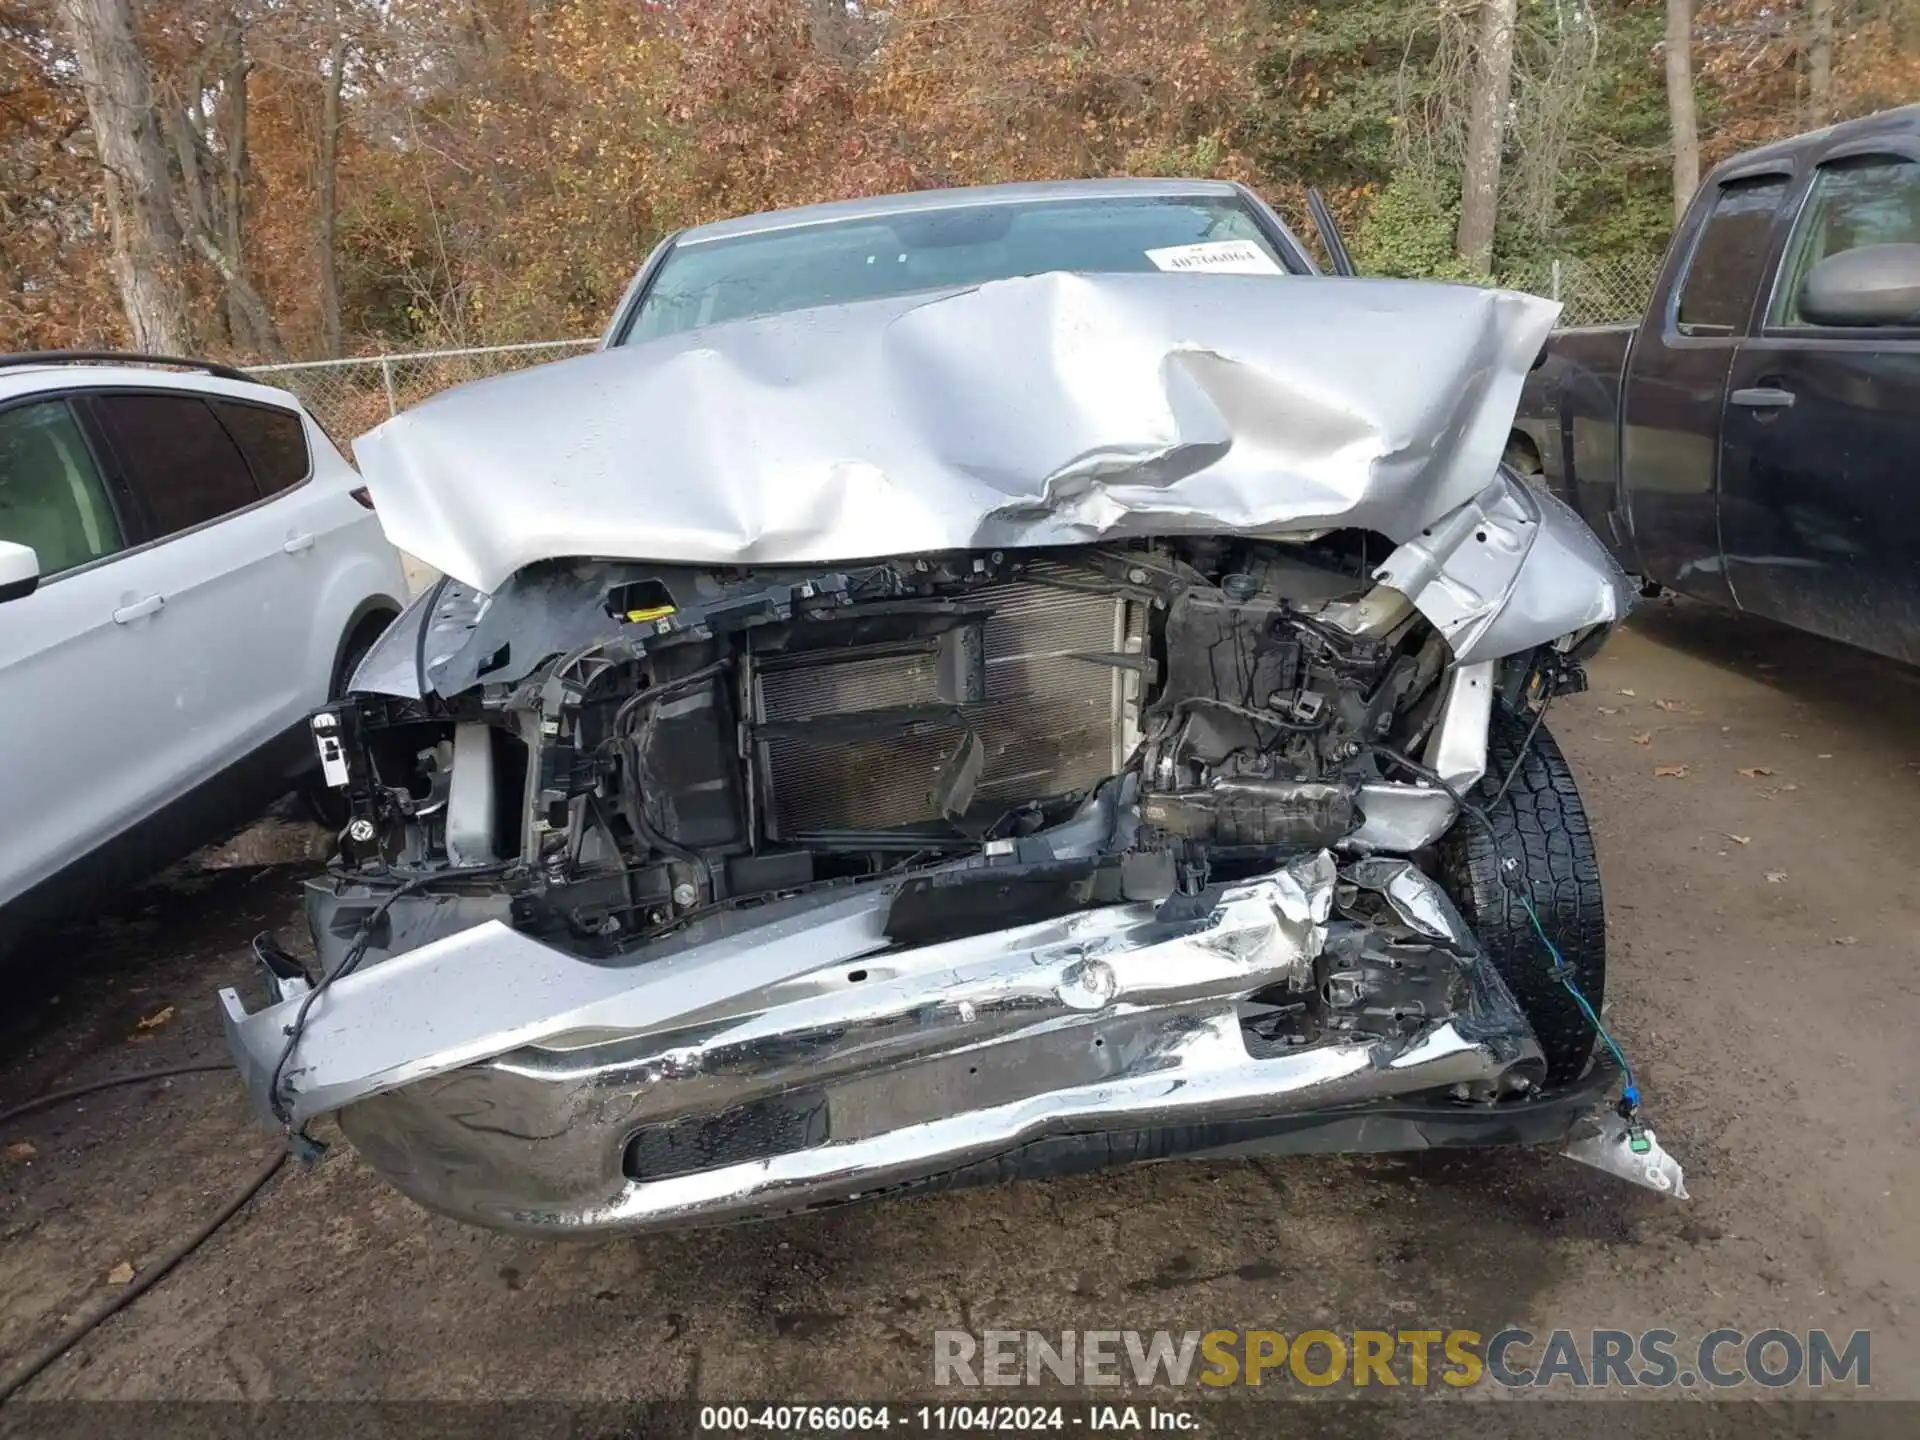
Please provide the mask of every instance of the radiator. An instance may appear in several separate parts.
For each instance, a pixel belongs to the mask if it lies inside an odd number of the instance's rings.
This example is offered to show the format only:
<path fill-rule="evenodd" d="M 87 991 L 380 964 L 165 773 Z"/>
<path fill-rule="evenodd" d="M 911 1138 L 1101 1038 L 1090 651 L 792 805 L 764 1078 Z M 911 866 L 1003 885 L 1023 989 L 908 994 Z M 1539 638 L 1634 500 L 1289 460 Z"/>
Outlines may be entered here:
<path fill-rule="evenodd" d="M 976 800 L 1012 802 L 1089 789 L 1121 767 L 1132 747 L 1131 703 L 1137 681 L 1128 670 L 1073 657 L 1078 653 L 1141 652 L 1144 613 L 1125 601 L 1022 580 L 973 593 L 993 610 L 984 627 L 986 697 L 967 717 L 985 752 Z M 930 795 L 941 770 L 964 736 L 965 726 L 945 721 L 917 725 L 907 733 L 840 743 L 776 737 L 762 748 L 771 816 L 783 837 L 821 830 L 876 829 L 922 824 L 939 819 Z M 762 718 L 772 722 L 940 701 L 936 658 L 931 654 L 837 662 L 823 655 L 817 664 L 760 675 L 759 705 Z"/>

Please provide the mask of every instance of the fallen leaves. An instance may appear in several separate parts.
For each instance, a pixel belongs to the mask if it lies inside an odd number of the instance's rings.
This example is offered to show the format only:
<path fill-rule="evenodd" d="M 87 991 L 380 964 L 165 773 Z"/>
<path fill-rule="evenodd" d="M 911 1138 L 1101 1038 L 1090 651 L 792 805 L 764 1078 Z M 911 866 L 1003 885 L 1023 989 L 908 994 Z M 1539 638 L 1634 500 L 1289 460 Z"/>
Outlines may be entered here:
<path fill-rule="evenodd" d="M 136 1030 L 143 1032 L 149 1032 L 157 1029 L 168 1023 L 173 1017 L 175 1013 L 175 1006 L 167 1005 L 153 1015 L 142 1018 L 137 1022 Z"/>
<path fill-rule="evenodd" d="M 1721 832 L 1726 838 L 1742 846 L 1750 845 L 1751 841 L 1751 837 L 1743 836 L 1727 832 Z"/>
<path fill-rule="evenodd" d="M 1631 698 L 1637 698 L 1635 690 L 1628 688 L 1623 688 L 1617 692 L 1619 695 Z"/>
<path fill-rule="evenodd" d="M 1857 937 L 1851 936 L 1839 936 L 1833 938 L 1832 943 L 1839 946 L 1853 946 L 1858 944 Z"/>
<path fill-rule="evenodd" d="M 1688 774 L 1688 767 L 1683 764 L 1657 766 L 1654 771 L 1655 778 L 1682 778 Z"/>
<path fill-rule="evenodd" d="M 1630 735 L 1630 738 L 1636 745 L 1647 746 L 1651 745 L 1653 737 L 1651 732 L 1641 732 Z"/>
<path fill-rule="evenodd" d="M 1773 769 L 1763 766 L 1741 767 L 1738 772 L 1741 776 L 1752 779 L 1772 776 L 1776 773 Z"/>
<path fill-rule="evenodd" d="M 1657 708 L 1670 713 L 1694 714 L 1698 713 L 1687 701 L 1662 698 L 1654 702 Z"/>
<path fill-rule="evenodd" d="M 134 1278 L 135 1272 L 131 1263 L 123 1260 L 114 1266 L 107 1272 L 106 1279 L 108 1283 L 117 1286 L 130 1284 Z"/>
<path fill-rule="evenodd" d="M 1618 715 L 1620 711 L 1618 707 L 1596 706 L 1597 713 L 1608 716 Z"/>
<path fill-rule="evenodd" d="M 1768 883 L 1775 884 L 1781 883 L 1788 879 L 1788 872 L 1780 871 L 1766 871 L 1765 878 Z"/>
<path fill-rule="evenodd" d="M 35 1157 L 37 1152 L 33 1145 L 26 1141 L 19 1141 L 8 1145 L 0 1153 L 0 1157 L 9 1162 L 17 1162 L 29 1160 Z"/>

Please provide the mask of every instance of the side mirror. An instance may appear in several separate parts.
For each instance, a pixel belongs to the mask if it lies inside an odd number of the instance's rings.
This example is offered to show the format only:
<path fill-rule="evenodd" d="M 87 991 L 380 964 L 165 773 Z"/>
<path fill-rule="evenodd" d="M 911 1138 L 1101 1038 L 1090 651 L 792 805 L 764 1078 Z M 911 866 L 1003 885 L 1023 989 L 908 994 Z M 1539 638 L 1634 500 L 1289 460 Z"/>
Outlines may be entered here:
<path fill-rule="evenodd" d="M 1920 326 L 1920 244 L 1902 243 L 1867 246 L 1843 251 L 1817 262 L 1805 276 L 1798 299 L 1799 317 L 1812 324 L 1833 327 Z"/>
<path fill-rule="evenodd" d="M 39 564 L 36 553 L 31 547 L 0 539 L 0 603 L 22 598 L 35 591 L 39 578 Z"/>

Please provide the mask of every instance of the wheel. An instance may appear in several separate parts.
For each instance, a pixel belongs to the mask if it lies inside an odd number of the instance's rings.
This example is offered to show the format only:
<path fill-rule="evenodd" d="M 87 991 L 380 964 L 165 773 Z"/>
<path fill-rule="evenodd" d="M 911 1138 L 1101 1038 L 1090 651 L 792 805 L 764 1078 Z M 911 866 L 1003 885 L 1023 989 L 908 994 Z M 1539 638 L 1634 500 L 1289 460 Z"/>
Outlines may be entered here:
<path fill-rule="evenodd" d="M 1485 811 L 1494 835 L 1473 816 L 1463 816 L 1440 844 L 1440 880 L 1532 1023 L 1546 1056 L 1549 1084 L 1576 1080 L 1584 1071 L 1598 1036 L 1573 996 L 1553 973 L 1552 959 L 1519 900 L 1500 875 L 1501 856 L 1514 858 L 1543 928 L 1569 965 L 1577 985 L 1598 1015 L 1604 997 L 1606 936 L 1601 877 L 1589 822 L 1570 767 L 1544 724 L 1538 727 L 1505 797 L 1494 804 L 1533 721 L 1496 705 L 1489 733 L 1488 772 L 1470 796 Z"/>
<path fill-rule="evenodd" d="M 381 612 L 362 619 L 343 646 L 330 681 L 328 694 L 330 701 L 345 697 L 350 681 L 369 651 L 395 617 L 391 613 Z M 336 833 L 344 827 L 349 817 L 344 796 L 326 785 L 316 771 L 303 781 L 298 792 L 302 807 L 315 822 Z"/>

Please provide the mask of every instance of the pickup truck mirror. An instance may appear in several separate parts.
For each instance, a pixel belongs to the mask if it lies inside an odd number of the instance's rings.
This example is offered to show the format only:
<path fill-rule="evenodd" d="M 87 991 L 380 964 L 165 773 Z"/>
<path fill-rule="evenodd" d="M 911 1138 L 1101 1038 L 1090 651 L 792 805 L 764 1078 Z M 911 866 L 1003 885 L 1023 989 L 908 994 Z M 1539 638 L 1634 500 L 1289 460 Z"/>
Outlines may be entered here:
<path fill-rule="evenodd" d="M 36 589 L 39 578 L 39 564 L 36 553 L 31 547 L 0 539 L 0 603 L 25 597 Z"/>
<path fill-rule="evenodd" d="M 1799 316 L 1804 321 L 1821 326 L 1854 327 L 1920 325 L 1920 244 L 1900 243 L 1866 246 L 1839 252 L 1816 263 L 1806 274 L 1798 299 Z"/>

